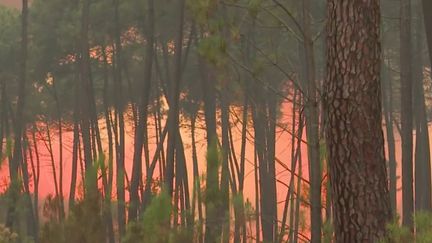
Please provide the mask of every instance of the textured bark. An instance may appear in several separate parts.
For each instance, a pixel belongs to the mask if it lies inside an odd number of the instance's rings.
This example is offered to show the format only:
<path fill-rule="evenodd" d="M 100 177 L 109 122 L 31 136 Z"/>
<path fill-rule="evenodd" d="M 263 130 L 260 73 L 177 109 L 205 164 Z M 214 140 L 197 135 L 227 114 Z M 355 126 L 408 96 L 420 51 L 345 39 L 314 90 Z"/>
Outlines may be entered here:
<path fill-rule="evenodd" d="M 328 0 L 327 45 L 327 80 L 325 86 L 325 117 L 327 118 L 326 135 L 334 211 L 335 242 L 375 242 L 386 235 L 386 225 L 391 218 L 391 212 L 384 153 L 384 142 L 381 124 L 380 63 L 380 6 L 378 0 L 352 0 L 348 1 Z"/>
<path fill-rule="evenodd" d="M 412 53 L 411 48 L 411 0 L 402 0 L 400 8 L 400 70 L 401 92 L 401 128 L 402 132 L 401 136 L 402 140 L 402 199 L 403 211 L 402 222 L 404 226 L 413 227 L 413 218 L 412 220 L 414 210 L 413 187 L 413 140 L 412 131 L 413 127 L 412 96 L 412 71 L 410 58 Z"/>

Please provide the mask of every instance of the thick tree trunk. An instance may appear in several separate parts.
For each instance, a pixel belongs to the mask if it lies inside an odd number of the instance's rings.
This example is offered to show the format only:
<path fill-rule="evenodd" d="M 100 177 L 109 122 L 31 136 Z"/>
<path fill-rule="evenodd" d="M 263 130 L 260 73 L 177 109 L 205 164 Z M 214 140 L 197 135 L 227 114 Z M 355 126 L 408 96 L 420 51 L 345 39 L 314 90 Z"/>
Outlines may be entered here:
<path fill-rule="evenodd" d="M 327 47 L 327 79 L 325 87 L 325 103 L 327 123 L 326 132 L 327 146 L 334 211 L 334 222 L 336 242 L 375 242 L 386 235 L 386 225 L 391 218 L 391 211 L 384 152 L 384 142 L 381 121 L 380 66 L 380 5 L 378 0 L 352 0 L 348 1 L 328 0 Z"/>

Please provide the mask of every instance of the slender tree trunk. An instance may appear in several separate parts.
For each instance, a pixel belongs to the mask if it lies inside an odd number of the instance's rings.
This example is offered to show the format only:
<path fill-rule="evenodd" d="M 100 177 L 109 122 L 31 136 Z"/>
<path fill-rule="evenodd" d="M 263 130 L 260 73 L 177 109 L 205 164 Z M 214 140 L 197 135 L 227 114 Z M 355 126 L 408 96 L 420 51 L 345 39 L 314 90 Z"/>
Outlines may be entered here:
<path fill-rule="evenodd" d="M 297 187 L 295 204 L 295 208 L 294 210 L 295 214 L 294 221 L 293 225 L 290 226 L 293 227 L 292 233 L 293 237 L 293 243 L 297 243 L 298 242 L 300 219 L 301 210 L 300 206 L 301 196 L 301 185 L 302 179 L 301 181 L 303 168 L 301 153 L 301 149 L 299 149 L 298 158 L 299 167 L 298 170 Z"/>
<path fill-rule="evenodd" d="M 325 105 L 327 122 L 326 135 L 330 177 L 334 210 L 334 218 L 335 238 L 336 242 L 375 242 L 383 238 L 386 234 L 386 226 L 391 218 L 391 210 L 384 153 L 384 142 L 381 121 L 380 66 L 380 5 L 378 0 L 354 0 L 348 1 L 328 0 L 327 47 L 327 79 L 325 87 Z"/>
<path fill-rule="evenodd" d="M 202 198 L 201 191 L 201 186 L 200 182 L 198 162 L 195 133 L 196 125 L 195 127 L 197 116 L 196 118 L 196 113 L 192 115 L 191 120 L 191 134 L 192 150 L 193 172 L 193 177 L 194 185 L 193 192 L 194 190 L 194 195 L 196 195 L 196 203 L 194 198 L 193 200 L 193 205 L 197 205 L 198 211 L 198 243 L 201 243 L 203 240 L 203 229 L 201 225 L 203 222 Z M 195 207 L 193 206 L 193 217 L 191 218 L 195 218 L 194 213 L 195 215 Z"/>
<path fill-rule="evenodd" d="M 69 210 L 70 210 L 74 207 L 75 203 L 75 195 L 78 170 L 78 154 L 80 150 L 79 145 L 79 139 L 80 141 L 79 135 L 80 131 L 79 126 L 79 100 L 78 96 L 79 92 L 79 87 L 80 86 L 76 85 L 75 90 L 74 112 L 73 119 L 74 119 L 73 138 L 72 158 L 71 179 L 70 189 L 69 200 Z"/>
<path fill-rule="evenodd" d="M 117 221 L 119 229 L 119 238 L 123 237 L 125 233 L 126 218 L 125 197 L 125 133 L 124 110 L 123 91 L 122 68 L 121 37 L 118 8 L 118 0 L 113 0 L 114 8 L 114 24 L 115 28 L 114 39 L 115 43 L 113 71 L 114 75 L 114 88 L 113 93 L 115 105 L 115 126 L 114 133 L 116 148 L 116 171 L 117 211 Z"/>
<path fill-rule="evenodd" d="M 4 158 L 3 149 L 4 137 L 5 123 L 5 119 L 6 113 L 5 115 L 6 99 L 6 95 L 5 82 L 2 78 L 0 81 L 0 163 L 2 163 Z M 7 137 L 6 140 L 8 139 Z"/>
<path fill-rule="evenodd" d="M 22 154 L 23 152 L 23 160 L 21 165 L 22 181 L 24 189 L 24 194 L 25 204 L 27 208 L 27 216 L 26 223 L 28 235 L 34 237 L 35 241 L 38 241 L 38 233 L 37 224 L 34 213 L 34 209 L 31 197 L 30 186 L 30 176 L 28 170 L 28 157 L 27 159 L 28 152 L 27 154 L 28 148 L 28 141 L 27 136 L 24 135 L 23 139 L 24 143 L 23 148 Z"/>
<path fill-rule="evenodd" d="M 259 172 L 258 161 L 258 157 L 257 152 L 256 143 L 254 143 L 254 175 L 255 195 L 255 208 L 256 206 L 255 213 L 255 226 L 256 242 L 261 242 L 260 240 L 261 236 L 260 217 L 261 212 L 260 201 L 261 194 L 260 193 L 260 187 L 262 186 L 259 182 L 259 175 L 258 170 Z M 252 113 L 254 112 L 253 110 Z"/>
<path fill-rule="evenodd" d="M 393 216 L 397 214 L 397 188 L 396 167 L 397 169 L 395 150 L 396 152 L 395 143 L 394 133 L 393 118 L 393 111 L 392 82 L 387 73 L 387 71 L 384 67 L 383 71 L 382 80 L 383 108 L 386 127 L 386 138 L 389 157 L 389 175 L 390 183 L 389 181 L 390 198 Z"/>
<path fill-rule="evenodd" d="M 56 81 L 53 77 L 53 86 L 52 84 L 54 100 L 56 105 L 57 121 L 58 127 L 59 149 L 59 161 L 58 159 L 59 165 L 59 190 L 60 210 L 60 215 L 61 219 L 63 219 L 65 215 L 64 201 L 63 186 L 63 146 L 62 121 L 61 110 L 60 101 L 58 98 L 57 90 L 56 85 Z"/>
<path fill-rule="evenodd" d="M 401 51 L 400 58 L 401 99 L 401 117 L 402 139 L 402 188 L 403 214 L 402 221 L 404 226 L 413 227 L 413 215 L 414 209 L 413 200 L 413 140 L 412 131 L 413 127 L 412 96 L 412 71 L 410 58 L 412 54 L 411 47 L 411 0 L 401 0 L 400 13 L 400 47 Z"/>
<path fill-rule="evenodd" d="M 86 197 L 92 197 L 96 195 L 96 177 L 90 176 L 93 173 L 90 173 L 93 168 L 92 140 L 91 134 L 92 126 L 92 118 L 90 90 L 91 86 L 90 83 L 90 63 L 88 35 L 89 24 L 90 0 L 84 0 L 82 5 L 81 22 L 81 27 L 80 52 L 81 56 L 80 61 L 80 89 L 81 93 L 80 97 L 80 108 L 81 132 L 84 151 L 84 159 L 86 176 L 84 181 Z"/>
<path fill-rule="evenodd" d="M 229 103 L 229 99 L 227 93 L 227 87 L 222 91 L 220 103 L 221 103 L 221 113 L 222 135 L 222 158 L 221 193 L 221 207 L 219 213 L 222 220 L 222 234 L 223 238 L 221 242 L 228 243 L 229 239 L 230 230 L 229 223 L 229 175 L 230 177 L 229 167 L 228 163 L 230 150 L 229 139 Z"/>
<path fill-rule="evenodd" d="M 417 20 L 415 25 L 417 26 L 415 36 L 416 41 L 413 45 L 413 55 L 411 55 L 412 59 L 411 63 L 413 64 L 413 94 L 414 112 L 416 132 L 415 155 L 415 211 L 427 210 L 431 210 L 431 169 L 429 135 L 426 109 L 423 82 L 423 55 L 421 49 L 423 45 L 421 39 L 424 35 L 419 31 L 423 28 L 421 22 Z"/>
<path fill-rule="evenodd" d="M 28 153 L 30 157 L 30 161 L 31 165 L 33 181 L 33 206 L 34 204 L 33 211 L 35 223 L 35 229 L 38 235 L 39 223 L 39 188 L 40 168 L 40 164 L 39 155 L 36 155 L 37 159 L 36 158 L 36 163 L 35 165 L 33 150 L 32 151 L 32 146 L 34 146 L 36 152 L 38 147 L 34 145 L 36 144 L 35 139 L 31 144 L 27 139 L 28 145 Z M 33 138 L 34 140 L 34 126 L 33 128 L 32 135 L 32 140 Z M 39 241 L 38 236 L 37 234 L 36 237 L 35 241 L 37 242 Z"/>
<path fill-rule="evenodd" d="M 322 223 L 321 208 L 321 167 L 319 149 L 319 106 L 317 98 L 317 92 L 315 76 L 315 68 L 314 47 L 311 30 L 311 21 L 310 17 L 311 11 L 310 0 L 303 0 L 303 22 L 304 44 L 306 67 L 305 78 L 307 89 L 306 104 L 307 115 L 306 118 L 306 129 L 308 148 L 309 174 L 311 184 L 310 189 L 311 215 L 311 243 L 317 243 L 321 242 L 321 227 Z"/>
<path fill-rule="evenodd" d="M 18 88 L 18 97 L 14 133 L 15 138 L 13 152 L 13 156 L 9 166 L 11 182 L 9 188 L 10 199 L 6 219 L 6 227 L 13 229 L 12 228 L 17 216 L 16 213 L 16 206 L 20 192 L 18 178 L 18 174 L 19 166 L 22 162 L 22 142 L 23 132 L 25 131 L 24 112 L 26 100 L 26 92 L 25 92 L 27 80 L 27 60 L 28 38 L 28 0 L 22 0 L 21 25 L 21 35 L 20 70 Z M 36 236 L 34 231 L 33 237 Z"/>
<path fill-rule="evenodd" d="M 184 20 L 185 8 L 185 0 L 179 0 L 179 14 L 178 19 L 177 34 L 175 42 L 175 67 L 174 76 L 172 80 L 172 85 L 170 85 L 170 91 L 168 94 L 170 98 L 169 106 L 168 119 L 169 125 L 168 123 L 167 162 L 167 166 L 165 176 L 165 186 L 168 191 L 169 195 L 173 196 L 174 190 L 175 153 L 175 152 L 179 122 L 179 105 L 180 85 L 182 78 L 182 59 L 183 37 Z"/>
<path fill-rule="evenodd" d="M 54 153 L 52 145 L 52 141 L 50 129 L 49 124 L 47 119 L 46 124 L 46 129 L 47 141 L 44 141 L 44 143 L 48 152 L 49 152 L 50 158 L 51 166 L 53 177 L 54 184 L 55 194 L 57 200 L 60 200 L 59 189 L 57 173 L 57 169 L 55 163 Z M 60 220 L 62 218 L 61 213 L 62 212 L 57 212 L 60 213 L 58 214 Z M 59 205 L 58 205 L 60 210 L 61 206 Z M 47 143 L 48 141 L 48 145 Z"/>
<path fill-rule="evenodd" d="M 142 152 L 144 144 L 148 144 L 147 128 L 148 112 L 148 107 L 151 85 L 152 70 L 154 53 L 153 54 L 154 46 L 154 4 L 153 0 L 148 0 L 148 17 L 146 23 L 148 24 L 146 34 L 147 38 L 146 47 L 146 55 L 144 79 L 142 86 L 142 92 L 141 103 L 138 107 L 139 111 L 138 126 L 135 132 L 134 154 L 133 161 L 133 166 L 131 183 L 129 217 L 129 221 L 137 219 L 139 202 L 138 192 L 138 188 L 142 175 Z M 146 146 L 146 160 L 148 161 L 148 150 Z M 147 170 L 149 166 L 147 161 L 146 166 Z"/>
<path fill-rule="evenodd" d="M 215 85 L 211 72 L 204 62 L 203 58 L 199 57 L 200 70 L 202 78 L 202 82 L 204 105 L 205 122 L 206 126 L 207 150 L 207 169 L 206 184 L 205 207 L 206 222 L 205 223 L 205 243 L 212 243 L 216 238 L 217 240 L 220 224 L 217 222 L 218 214 L 215 209 L 218 205 L 219 201 L 219 185 L 218 168 L 219 170 L 218 161 L 218 157 L 217 153 L 213 156 L 209 156 L 211 151 L 215 152 L 218 141 L 216 130 L 216 108 Z"/>
<path fill-rule="evenodd" d="M 103 96 L 104 114 L 105 118 L 106 128 L 108 139 L 108 167 L 107 169 L 104 162 L 101 167 L 104 190 L 105 194 L 104 199 L 104 205 L 103 212 L 104 222 L 106 226 L 106 230 L 108 241 L 110 243 L 115 243 L 114 228 L 112 214 L 112 206 L 111 199 L 112 195 L 113 165 L 113 153 L 112 128 L 110 114 L 110 109 L 108 103 L 108 87 L 109 83 L 108 68 L 108 62 L 106 52 L 106 48 L 104 45 L 102 50 L 103 62 L 103 77 L 104 81 L 103 92 Z M 108 175 L 106 174 L 108 169 Z M 105 159 L 105 156 L 102 157 Z"/>

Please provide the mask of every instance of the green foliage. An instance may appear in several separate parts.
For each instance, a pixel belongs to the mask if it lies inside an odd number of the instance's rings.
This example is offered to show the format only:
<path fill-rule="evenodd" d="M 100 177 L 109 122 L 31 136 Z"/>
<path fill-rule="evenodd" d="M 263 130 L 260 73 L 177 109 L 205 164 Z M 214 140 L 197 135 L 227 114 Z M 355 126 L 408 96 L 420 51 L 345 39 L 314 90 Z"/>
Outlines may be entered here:
<path fill-rule="evenodd" d="M 333 235 L 334 231 L 332 222 L 328 220 L 327 221 L 323 223 L 322 227 L 323 237 L 323 243 L 332 243 L 333 241 Z"/>
<path fill-rule="evenodd" d="M 430 212 L 419 212 L 415 214 L 416 232 L 416 242 L 419 243 L 428 243 L 432 241 L 432 213 Z"/>
<path fill-rule="evenodd" d="M 213 0 L 187 0 L 187 5 L 188 7 L 191 11 L 193 15 L 196 22 L 201 25 L 205 25 L 206 24 L 208 19 L 211 14 L 215 9 L 217 5 L 217 1 Z"/>
<path fill-rule="evenodd" d="M 388 239 L 382 240 L 379 242 L 383 243 L 404 243 L 408 242 L 423 243 L 427 243 L 432 242 L 432 212 L 427 212 L 421 211 L 414 214 L 414 221 L 416 228 L 415 236 L 412 234 L 410 229 L 404 226 L 400 226 L 398 222 L 398 218 L 392 223 L 387 226 L 388 232 Z"/>
<path fill-rule="evenodd" d="M 17 52 L 19 36 L 20 24 L 19 19 L 19 14 L 16 10 L 9 8 L 0 5 L 0 62 L 0 66 L 2 66 L 2 73 L 4 76 L 4 71 L 7 71 L 14 63 L 17 58 Z"/>
<path fill-rule="evenodd" d="M 63 221 L 57 218 L 55 210 L 58 206 L 58 199 L 48 200 L 44 206 L 45 210 L 45 215 L 49 219 L 42 227 L 40 235 L 40 243 L 65 243 L 88 242 L 104 242 L 105 238 L 105 229 L 101 209 L 101 200 L 97 197 L 87 197 L 77 203 L 70 211 L 67 219 Z"/>
<path fill-rule="evenodd" d="M 170 196 L 163 189 L 160 194 L 154 197 L 153 198 L 150 204 L 144 213 L 141 221 L 132 223 L 128 225 L 126 236 L 123 240 L 124 243 L 158 243 L 173 242 L 173 233 L 170 227 L 170 221 L 172 209 Z"/>
<path fill-rule="evenodd" d="M 222 66 L 225 62 L 226 48 L 226 43 L 225 41 L 221 36 L 217 35 L 212 35 L 200 41 L 198 50 L 200 55 L 201 55 L 208 60 L 208 61 L 216 66 Z"/>

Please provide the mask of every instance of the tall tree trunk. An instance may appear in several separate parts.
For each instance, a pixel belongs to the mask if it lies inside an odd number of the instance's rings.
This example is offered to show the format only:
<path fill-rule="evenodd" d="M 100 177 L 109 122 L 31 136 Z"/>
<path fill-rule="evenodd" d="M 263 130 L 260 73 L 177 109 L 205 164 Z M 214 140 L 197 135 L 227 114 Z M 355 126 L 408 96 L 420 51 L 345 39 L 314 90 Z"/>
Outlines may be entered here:
<path fill-rule="evenodd" d="M 33 201 L 34 208 L 33 206 L 33 211 L 35 222 L 35 230 L 39 229 L 39 223 L 40 225 L 39 218 L 39 190 L 40 168 L 40 159 L 38 153 L 37 145 L 36 144 L 34 128 L 35 125 L 33 123 L 32 135 L 33 143 L 28 142 L 28 151 L 30 158 L 31 165 L 33 178 L 33 199 L 34 203 Z M 34 151 L 36 156 L 36 163 L 35 165 L 33 150 L 32 151 L 32 146 L 34 147 Z M 38 236 L 37 234 L 36 237 L 35 241 L 37 242 L 39 241 Z"/>
<path fill-rule="evenodd" d="M 59 144 L 59 152 L 58 150 L 59 158 L 58 162 L 59 164 L 59 179 L 58 183 L 59 187 L 60 212 L 60 216 L 62 220 L 63 219 L 65 215 L 64 201 L 63 186 L 63 136 L 62 119 L 60 101 L 58 97 L 56 85 L 56 81 L 53 76 L 53 86 L 52 84 L 53 92 L 53 96 L 56 106 L 57 119 Z"/>
<path fill-rule="evenodd" d="M 118 8 L 119 0 L 113 0 L 114 8 L 114 24 L 115 28 L 114 39 L 115 43 L 113 73 L 114 71 L 114 87 L 113 94 L 115 102 L 115 130 L 114 135 L 116 142 L 116 169 L 117 209 L 117 221 L 119 229 L 119 238 L 123 237 L 125 233 L 126 218 L 125 188 L 125 133 L 124 110 L 123 91 L 122 68 L 123 61 L 122 56 L 121 35 Z"/>
<path fill-rule="evenodd" d="M 334 211 L 335 242 L 373 242 L 377 241 L 386 235 L 386 225 L 391 219 L 391 211 L 384 152 L 384 142 L 381 121 L 380 66 L 380 7 L 379 0 L 352 0 L 348 1 L 328 0 L 327 47 L 327 79 L 325 87 L 325 105 L 327 122 L 326 131 L 327 146 Z"/>
<path fill-rule="evenodd" d="M 414 112 L 416 132 L 415 155 L 415 211 L 427 210 L 431 210 L 431 169 L 429 135 L 426 109 L 423 82 L 423 55 L 421 50 L 423 42 L 422 43 L 423 32 L 420 33 L 423 23 L 417 20 L 415 25 L 417 26 L 415 36 L 416 41 L 413 45 L 413 55 L 411 55 L 412 59 L 411 63 L 413 64 L 413 94 Z"/>
<path fill-rule="evenodd" d="M 206 217 L 205 228 L 205 243 L 212 243 L 218 236 L 220 224 L 217 222 L 218 214 L 215 209 L 218 205 L 219 201 L 219 180 L 218 171 L 219 167 L 218 164 L 219 159 L 217 153 L 211 156 L 210 152 L 215 151 L 218 141 L 216 130 L 216 107 L 215 86 L 213 77 L 210 70 L 204 62 L 203 58 L 199 56 L 199 61 L 203 92 L 205 121 L 206 127 L 207 149 L 207 169 L 205 203 L 205 213 Z"/>
<path fill-rule="evenodd" d="M 387 73 L 387 69 L 385 67 L 382 71 L 382 87 L 383 103 L 383 107 L 386 129 L 386 137 L 389 159 L 388 158 L 389 168 L 389 185 L 391 206 L 393 215 L 396 215 L 397 211 L 397 177 L 396 151 L 394 134 L 393 117 L 393 96 L 392 81 Z"/>
<path fill-rule="evenodd" d="M 28 157 L 27 159 L 28 152 L 27 154 L 28 148 L 28 140 L 26 135 L 24 135 L 23 140 L 24 141 L 22 154 L 23 152 L 23 160 L 21 166 L 21 170 L 22 180 L 24 191 L 24 201 L 27 208 L 26 216 L 26 223 L 28 235 L 34 237 L 35 241 L 38 241 L 38 231 L 37 224 L 34 212 L 35 212 L 32 201 L 31 197 L 30 184 L 30 176 L 28 170 Z"/>
<path fill-rule="evenodd" d="M 18 97 L 14 131 L 15 140 L 14 141 L 13 156 L 9 166 L 11 182 L 9 188 L 10 199 L 6 219 L 6 227 L 12 228 L 17 216 L 16 213 L 16 204 L 17 204 L 20 191 L 18 179 L 18 174 L 19 166 L 22 162 L 22 143 L 23 133 L 25 130 L 24 113 L 26 98 L 27 68 L 28 31 L 28 0 L 22 0 L 21 25 L 21 32 L 20 69 L 18 88 Z M 36 236 L 34 231 L 32 237 Z"/>
<path fill-rule="evenodd" d="M 258 172 L 259 170 L 257 150 L 257 146 L 255 142 L 254 144 L 254 171 L 255 201 L 255 226 L 256 242 L 260 242 L 261 232 L 260 215 L 261 211 L 260 198 L 261 197 L 260 190 L 261 185 L 259 182 L 259 174 Z M 252 113 L 254 112 L 253 110 Z"/>
<path fill-rule="evenodd" d="M 76 85 L 75 90 L 74 113 L 73 117 L 74 121 L 73 136 L 72 161 L 71 176 L 71 180 L 69 198 L 69 210 L 70 210 L 74 207 L 75 203 L 75 195 L 77 178 L 78 170 L 78 154 L 80 150 L 79 145 L 79 139 L 80 141 L 79 134 L 80 131 L 79 126 L 79 100 L 78 96 L 79 92 L 79 87 L 80 86 Z"/>
<path fill-rule="evenodd" d="M 147 25 L 146 32 L 146 54 L 144 80 L 143 79 L 141 102 L 138 108 L 139 111 L 138 126 L 135 131 L 134 155 L 133 160 L 133 166 L 131 183 L 129 215 L 129 221 L 137 219 L 139 200 L 138 191 L 139 183 L 142 177 L 142 155 L 144 143 L 148 143 L 147 129 L 148 111 L 148 107 L 151 85 L 152 70 L 154 54 L 153 55 L 154 45 L 154 0 L 148 0 L 148 17 L 146 21 Z M 146 161 L 148 161 L 148 153 L 146 153 Z M 146 164 L 146 170 L 149 167 L 148 162 Z"/>
<path fill-rule="evenodd" d="M 223 238 L 221 242 L 228 243 L 230 231 L 229 222 L 229 178 L 230 174 L 229 167 L 228 163 L 230 150 L 229 139 L 229 100 L 227 92 L 227 87 L 225 87 L 221 94 L 221 100 L 220 98 L 221 108 L 221 114 L 222 136 L 222 159 L 221 188 L 220 186 L 221 194 L 221 205 L 220 209 L 219 214 L 222 220 L 220 223 L 222 224 L 222 234 Z"/>
<path fill-rule="evenodd" d="M 89 28 L 90 0 L 84 0 L 82 6 L 81 21 L 80 58 L 80 89 L 81 93 L 80 106 L 81 133 L 84 151 L 84 159 L 86 174 L 91 175 L 91 170 L 93 170 L 92 138 L 91 130 L 92 124 L 91 120 L 92 120 L 91 110 L 90 103 L 91 105 L 90 88 L 90 61 L 88 36 Z M 85 195 L 89 197 L 95 196 L 97 190 L 96 187 L 96 177 L 86 176 L 84 181 L 85 189 Z"/>
<path fill-rule="evenodd" d="M 201 243 L 203 240 L 203 232 L 201 224 L 203 223 L 202 199 L 201 190 L 201 186 L 199 174 L 198 159 L 197 155 L 196 140 L 195 129 L 196 131 L 196 123 L 197 115 L 196 113 L 192 115 L 191 120 L 191 136 L 192 150 L 193 172 L 193 180 L 194 184 L 193 191 L 193 195 L 196 195 L 192 201 L 193 202 L 192 213 L 193 213 L 192 218 L 195 218 L 195 204 L 197 205 L 198 215 L 198 234 L 197 239 L 198 237 L 198 243 Z"/>
<path fill-rule="evenodd" d="M 173 83 L 169 86 L 171 91 L 168 94 L 170 98 L 169 106 L 168 119 L 169 125 L 168 123 L 167 161 L 167 165 L 165 179 L 165 186 L 168 191 L 169 195 L 173 196 L 174 190 L 174 183 L 175 159 L 175 150 L 176 146 L 179 123 L 179 105 L 180 87 L 182 72 L 182 59 L 183 37 L 184 18 L 185 10 L 185 0 L 180 0 L 178 4 L 179 4 L 179 8 L 178 25 L 176 30 L 177 32 L 175 43 L 175 66 L 174 77 L 171 79 Z"/>
<path fill-rule="evenodd" d="M 413 127 L 412 112 L 412 71 L 410 58 L 412 53 L 411 48 L 411 0 L 401 0 L 400 13 L 400 69 L 401 91 L 401 118 L 402 140 L 402 188 L 403 214 L 402 221 L 404 226 L 413 227 L 413 218 L 412 220 L 414 209 L 413 200 L 413 140 L 412 131 Z"/>
<path fill-rule="evenodd" d="M 253 115 L 256 152 L 259 165 L 257 169 L 259 172 L 260 194 L 261 220 L 263 240 L 267 242 L 273 242 L 275 238 L 275 228 L 277 218 L 275 213 L 274 207 L 276 207 L 276 199 L 275 190 L 273 190 L 273 186 L 275 186 L 275 177 L 272 172 L 274 165 L 270 160 L 269 145 L 271 141 L 269 133 L 271 133 L 269 125 L 270 119 L 268 111 L 268 104 L 265 97 L 269 94 L 261 92 L 262 88 L 255 82 L 254 87 L 255 106 Z"/>
<path fill-rule="evenodd" d="M 317 243 L 321 242 L 321 226 L 322 222 L 321 209 L 321 169 L 319 143 L 319 106 L 317 98 L 317 90 L 315 76 L 315 67 L 314 46 L 311 30 L 311 21 L 310 17 L 311 13 L 310 4 L 310 0 L 303 0 L 303 22 L 304 46 L 306 66 L 305 79 L 307 90 L 305 98 L 306 110 L 306 129 L 308 154 L 310 186 L 311 218 L 311 243 Z"/>

